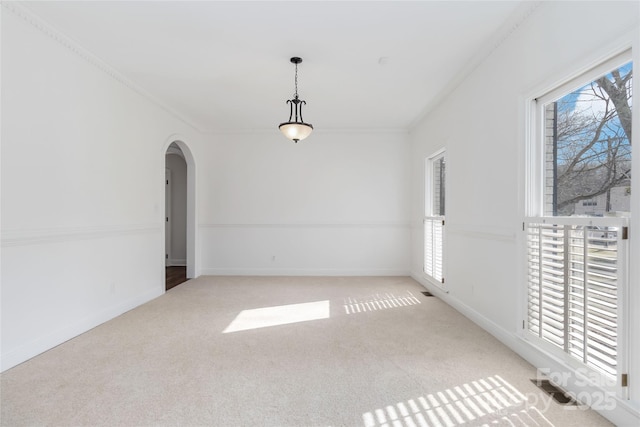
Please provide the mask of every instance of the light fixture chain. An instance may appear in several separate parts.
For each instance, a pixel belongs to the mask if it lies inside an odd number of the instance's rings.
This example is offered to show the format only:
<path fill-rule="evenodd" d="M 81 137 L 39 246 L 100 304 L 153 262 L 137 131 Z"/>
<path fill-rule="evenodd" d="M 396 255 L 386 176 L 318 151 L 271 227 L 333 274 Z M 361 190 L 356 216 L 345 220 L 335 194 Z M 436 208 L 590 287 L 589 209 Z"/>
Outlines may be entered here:
<path fill-rule="evenodd" d="M 295 90 L 294 97 L 297 98 L 298 98 L 298 65 L 296 62 L 295 67 Z"/>

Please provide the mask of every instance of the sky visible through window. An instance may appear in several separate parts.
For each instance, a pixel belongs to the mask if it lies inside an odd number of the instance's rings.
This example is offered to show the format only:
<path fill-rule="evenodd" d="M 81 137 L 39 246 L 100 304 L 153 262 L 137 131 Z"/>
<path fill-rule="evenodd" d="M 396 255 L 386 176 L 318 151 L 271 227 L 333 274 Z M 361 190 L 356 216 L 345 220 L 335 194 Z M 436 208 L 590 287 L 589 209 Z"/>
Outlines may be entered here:
<path fill-rule="evenodd" d="M 607 102 L 600 97 L 608 98 L 607 95 L 602 93 L 595 95 L 593 91 L 599 91 L 596 82 L 592 82 L 564 96 L 557 101 L 558 109 L 558 114 L 577 115 L 584 117 L 584 119 L 602 119 L 605 113 Z M 608 121 L 602 132 L 602 141 L 606 140 L 607 137 L 620 135 L 622 128 L 618 115 L 615 113 L 615 106 L 609 106 L 609 112 L 611 116 Z M 632 63 L 630 62 L 617 69 L 623 79 L 632 72 Z M 628 94 L 628 103 L 630 107 L 632 103 L 631 90 L 631 79 L 629 79 L 626 86 Z M 608 80 L 613 80 L 613 75 L 610 73 L 605 76 Z M 585 127 L 585 133 L 581 134 L 583 136 L 590 130 Z"/>
<path fill-rule="evenodd" d="M 631 149 L 632 64 L 629 62 L 605 75 L 567 94 L 546 106 L 553 118 L 552 126 L 547 123 L 546 129 L 548 161 L 553 161 L 553 167 L 548 167 L 548 177 L 553 184 L 546 190 L 553 194 L 553 212 L 558 215 L 589 215 L 600 216 L 605 212 L 630 210 Z M 581 201 L 599 197 L 606 199 L 601 202 L 602 212 L 580 211 Z"/>
<path fill-rule="evenodd" d="M 559 104 L 559 109 L 564 109 L 568 111 L 576 110 L 579 102 L 583 102 L 585 99 L 579 99 L 583 93 L 589 90 L 591 86 L 591 82 L 574 91 L 564 96 L 558 100 Z M 632 63 L 630 62 L 622 66 L 617 69 L 623 77 L 632 72 Z M 612 73 L 608 73 L 605 77 L 610 80 L 613 78 Z M 629 89 L 630 91 L 630 84 Z"/>

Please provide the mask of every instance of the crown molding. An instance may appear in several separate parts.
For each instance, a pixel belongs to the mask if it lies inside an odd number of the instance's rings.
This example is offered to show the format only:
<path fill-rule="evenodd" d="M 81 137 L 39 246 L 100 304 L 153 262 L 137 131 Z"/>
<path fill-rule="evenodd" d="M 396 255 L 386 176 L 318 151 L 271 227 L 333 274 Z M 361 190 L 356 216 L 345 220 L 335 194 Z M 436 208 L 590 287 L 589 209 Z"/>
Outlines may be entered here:
<path fill-rule="evenodd" d="M 202 127 L 197 125 L 180 113 L 130 80 L 114 68 L 88 50 L 84 48 L 77 42 L 41 18 L 27 6 L 28 2 L 12 1 L 1 1 L 2 7 L 49 38 L 68 50 L 86 62 L 109 76 L 113 79 L 141 96 L 148 101 L 195 130 L 202 133 Z"/>
<path fill-rule="evenodd" d="M 136 93 L 148 101 L 203 135 L 246 135 L 251 134 L 262 135 L 272 133 L 275 129 L 209 129 L 205 126 L 194 122 L 126 77 L 117 70 L 40 17 L 28 7 L 28 1 L 0 1 L 4 9 L 18 17 L 77 56 Z M 461 72 L 447 85 L 440 92 L 406 128 L 351 128 L 317 129 L 313 133 L 326 134 L 410 134 L 420 122 L 455 89 L 489 56 L 522 25 L 543 1 L 524 1 L 493 36 L 485 49 L 481 49 Z"/>
<path fill-rule="evenodd" d="M 209 129 L 186 118 L 186 116 L 151 94 L 126 77 L 113 67 L 88 50 L 43 19 L 38 16 L 35 12 L 28 8 L 28 2 L 12 1 L 0 1 L 4 9 L 16 16 L 46 36 L 129 89 L 137 93 L 148 101 L 203 135 L 264 135 L 272 133 L 279 133 L 277 128 L 233 129 Z M 324 134 L 407 134 L 408 130 L 404 128 L 382 128 L 378 129 L 360 128 L 315 129 L 313 133 Z"/>
<path fill-rule="evenodd" d="M 411 121 L 408 127 L 408 133 L 413 132 L 420 122 L 421 122 L 440 104 L 475 70 L 484 62 L 507 40 L 511 37 L 514 32 L 523 25 L 544 1 L 523 1 L 521 5 L 510 15 L 502 26 L 491 37 L 484 48 L 479 49 L 473 57 L 466 63 L 469 64 L 459 72 L 422 111 L 416 118 Z"/>

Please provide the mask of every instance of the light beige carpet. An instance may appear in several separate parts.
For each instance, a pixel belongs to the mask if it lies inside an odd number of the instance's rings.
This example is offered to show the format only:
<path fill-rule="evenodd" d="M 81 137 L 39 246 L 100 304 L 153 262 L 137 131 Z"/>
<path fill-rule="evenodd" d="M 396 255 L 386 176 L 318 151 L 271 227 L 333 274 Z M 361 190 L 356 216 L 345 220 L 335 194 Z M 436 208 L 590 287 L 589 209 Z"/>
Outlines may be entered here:
<path fill-rule="evenodd" d="M 357 277 L 341 278 L 301 277 L 201 277 L 172 289 L 164 295 L 2 374 L 1 379 L 2 426 L 50 425 L 55 426 L 149 426 L 153 425 L 214 426 L 453 426 L 457 425 L 582 426 L 610 425 L 594 411 L 562 406 L 552 400 L 529 381 L 536 376 L 535 369 L 477 326 L 438 299 L 420 294 L 425 290 L 410 278 Z"/>

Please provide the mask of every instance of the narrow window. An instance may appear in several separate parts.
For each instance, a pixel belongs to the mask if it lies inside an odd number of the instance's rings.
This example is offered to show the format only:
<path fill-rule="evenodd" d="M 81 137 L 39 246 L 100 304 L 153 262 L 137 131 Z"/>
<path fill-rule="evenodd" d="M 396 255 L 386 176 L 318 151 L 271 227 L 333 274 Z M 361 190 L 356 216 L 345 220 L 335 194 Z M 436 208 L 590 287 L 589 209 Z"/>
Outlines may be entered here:
<path fill-rule="evenodd" d="M 424 271 L 433 281 L 439 284 L 444 283 L 443 269 L 444 261 L 444 236 L 445 214 L 445 187 L 446 167 L 445 154 L 443 149 L 426 160 L 426 179 L 424 231 L 425 250 Z"/>

